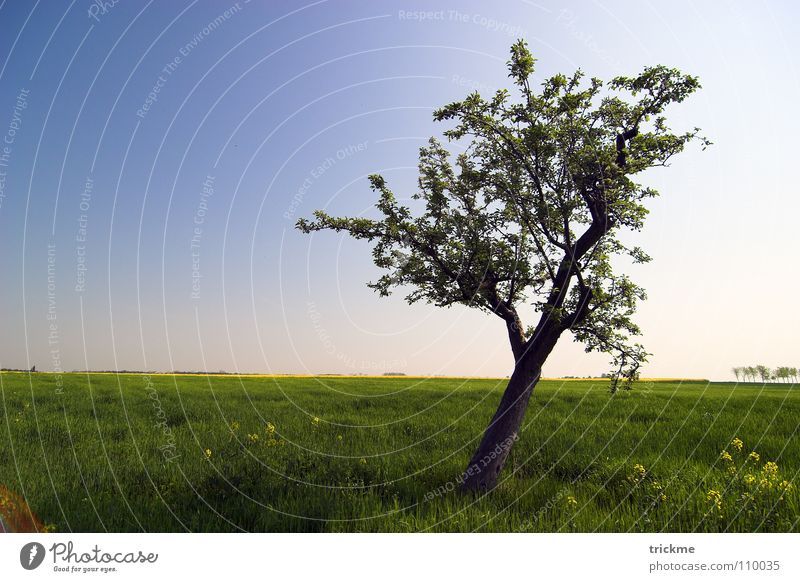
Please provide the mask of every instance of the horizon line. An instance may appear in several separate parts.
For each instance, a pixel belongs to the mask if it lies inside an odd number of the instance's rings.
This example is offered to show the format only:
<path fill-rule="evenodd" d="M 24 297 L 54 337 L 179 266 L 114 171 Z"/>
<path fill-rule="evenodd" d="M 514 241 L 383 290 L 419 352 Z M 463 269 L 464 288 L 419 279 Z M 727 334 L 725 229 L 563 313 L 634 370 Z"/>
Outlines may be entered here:
<path fill-rule="evenodd" d="M 377 375 L 367 374 L 321 373 L 297 374 L 292 373 L 208 372 L 161 372 L 128 370 L 112 371 L 106 370 L 36 371 L 17 369 L 2 369 L 0 373 L 23 374 L 78 375 L 129 375 L 152 376 L 195 376 L 218 377 L 273 378 L 340 378 L 351 379 L 355 378 L 372 379 L 445 379 L 500 380 L 509 380 L 508 376 L 435 375 L 390 373 Z M 665 377 L 654 377 L 650 378 L 639 378 L 634 382 L 713 382 L 707 378 Z M 543 377 L 539 380 L 548 381 L 611 381 L 608 377 Z M 736 382 L 723 380 L 717 382 Z"/>

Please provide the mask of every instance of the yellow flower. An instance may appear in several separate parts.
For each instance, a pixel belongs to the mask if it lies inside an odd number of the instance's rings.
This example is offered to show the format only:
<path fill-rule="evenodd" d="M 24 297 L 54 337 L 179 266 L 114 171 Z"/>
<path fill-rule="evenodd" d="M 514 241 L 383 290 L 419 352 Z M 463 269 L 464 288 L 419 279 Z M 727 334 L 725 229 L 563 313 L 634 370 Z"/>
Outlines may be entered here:
<path fill-rule="evenodd" d="M 266 422 L 266 431 L 269 435 L 273 435 L 276 431 L 276 429 L 275 425 L 270 422 Z"/>
<path fill-rule="evenodd" d="M 367 460 L 365 458 L 361 458 L 360 461 L 361 464 L 367 464 Z"/>
<path fill-rule="evenodd" d="M 753 451 L 749 454 L 749 459 L 755 462 L 759 462 L 760 460 L 760 456 L 757 452 Z"/>
<path fill-rule="evenodd" d="M 206 448 L 204 452 L 207 459 L 210 459 L 212 456 L 212 452 L 210 449 Z"/>
<path fill-rule="evenodd" d="M 778 466 L 776 462 L 769 461 L 764 465 L 763 472 L 768 475 L 776 475 L 778 471 Z"/>
<path fill-rule="evenodd" d="M 724 450 L 721 453 L 720 458 L 727 462 L 732 462 L 733 460 L 731 454 Z"/>
<path fill-rule="evenodd" d="M 667 498 L 666 494 L 662 493 L 661 492 L 659 499 L 663 502 L 667 500 Z"/>
<path fill-rule="evenodd" d="M 712 503 L 716 508 L 719 513 L 719 516 L 722 517 L 722 511 L 723 503 L 721 494 L 718 490 L 710 489 L 707 494 L 706 498 L 708 502 Z"/>
<path fill-rule="evenodd" d="M 320 418 L 315 416 L 314 418 L 313 416 L 312 422 L 313 426 L 317 427 L 320 423 Z"/>
<path fill-rule="evenodd" d="M 793 488 L 791 482 L 784 480 L 780 483 L 779 487 L 785 491 L 789 491 Z"/>
<path fill-rule="evenodd" d="M 343 436 L 341 435 L 337 435 L 337 440 L 341 441 L 343 438 Z"/>
<path fill-rule="evenodd" d="M 743 442 L 742 440 L 738 438 L 734 438 L 731 442 L 731 444 L 736 450 L 740 452 L 741 451 L 743 446 Z"/>
<path fill-rule="evenodd" d="M 248 433 L 248 438 L 251 443 L 256 443 L 259 439 L 259 435 L 256 433 L 252 434 Z"/>
<path fill-rule="evenodd" d="M 573 496 L 568 496 L 566 499 L 567 504 L 572 507 L 577 506 L 577 499 Z"/>
<path fill-rule="evenodd" d="M 748 474 L 744 476 L 743 480 L 746 485 L 751 485 L 755 482 L 755 478 L 752 474 Z"/>
<path fill-rule="evenodd" d="M 728 473 L 732 475 L 733 475 L 736 473 L 736 469 L 735 465 L 731 464 L 732 465 L 728 465 L 727 470 Z"/>
<path fill-rule="evenodd" d="M 230 429 L 235 432 L 235 431 L 239 430 L 240 426 L 239 422 L 237 421 L 233 421 L 230 425 Z"/>
<path fill-rule="evenodd" d="M 633 474 L 628 477 L 628 478 L 632 483 L 637 484 L 644 479 L 647 471 L 643 465 L 638 463 L 633 466 Z"/>

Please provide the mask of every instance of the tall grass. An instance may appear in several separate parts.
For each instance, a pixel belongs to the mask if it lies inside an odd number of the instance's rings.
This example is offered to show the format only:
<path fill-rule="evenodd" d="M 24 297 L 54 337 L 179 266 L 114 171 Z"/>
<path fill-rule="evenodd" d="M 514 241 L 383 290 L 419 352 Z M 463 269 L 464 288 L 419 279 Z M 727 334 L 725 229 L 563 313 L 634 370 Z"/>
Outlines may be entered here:
<path fill-rule="evenodd" d="M 0 375 L 1 411 L 0 484 L 22 496 L 47 527 L 66 531 L 797 531 L 800 502 L 795 484 L 800 466 L 798 435 L 800 392 L 788 385 L 744 386 L 698 382 L 640 383 L 635 390 L 610 397 L 605 381 L 543 381 L 536 389 L 520 438 L 513 450 L 500 487 L 488 495 L 472 497 L 457 493 L 457 480 L 493 412 L 506 381 L 500 380 L 381 378 L 243 378 L 232 376 L 53 375 L 4 373 Z M 767 462 L 769 466 L 769 483 L 761 483 Z M 730 443 L 742 440 L 741 450 Z"/>

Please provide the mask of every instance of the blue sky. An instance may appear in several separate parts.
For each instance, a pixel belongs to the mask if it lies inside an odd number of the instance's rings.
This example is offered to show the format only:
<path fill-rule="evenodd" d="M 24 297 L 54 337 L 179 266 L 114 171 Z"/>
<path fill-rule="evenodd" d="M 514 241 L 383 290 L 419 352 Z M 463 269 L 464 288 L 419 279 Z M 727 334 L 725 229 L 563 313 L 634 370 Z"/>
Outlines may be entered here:
<path fill-rule="evenodd" d="M 638 241 L 655 260 L 628 270 L 650 293 L 637 318 L 653 356 L 643 375 L 728 378 L 730 366 L 752 363 L 800 365 L 796 218 L 800 210 L 795 173 L 798 120 L 793 109 L 799 98 L 797 7 L 790 2 L 380 2 L 140 2 L 35 2 L 4 0 L 0 8 L 0 149 L 0 266 L 2 272 L 0 364 L 5 367 L 236 371 L 506 375 L 513 364 L 501 320 L 468 309 L 405 305 L 401 293 L 382 300 L 363 284 L 377 276 L 368 245 L 327 233 L 305 236 L 293 229 L 294 221 L 318 208 L 349 214 L 369 213 L 374 200 L 365 176 L 380 171 L 401 199 L 414 193 L 418 147 L 445 128 L 431 120 L 431 110 L 476 89 L 486 93 L 507 85 L 505 67 L 509 46 L 518 36 L 526 39 L 536 57 L 539 77 L 577 68 L 604 79 L 660 62 L 699 76 L 704 90 L 672 112 L 674 128 L 701 126 L 715 145 L 705 152 L 692 148 L 668 169 L 650 172 L 644 179 L 662 192 Z M 604 356 L 587 355 L 566 336 L 544 370 L 546 375 L 587 375 L 607 371 Z"/>

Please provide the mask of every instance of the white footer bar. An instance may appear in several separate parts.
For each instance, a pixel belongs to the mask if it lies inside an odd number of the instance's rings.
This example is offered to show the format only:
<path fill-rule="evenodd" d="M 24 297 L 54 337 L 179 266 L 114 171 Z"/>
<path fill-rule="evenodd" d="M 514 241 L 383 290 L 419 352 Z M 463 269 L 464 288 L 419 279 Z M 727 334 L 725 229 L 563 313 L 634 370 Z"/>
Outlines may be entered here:
<path fill-rule="evenodd" d="M 667 580 L 800 580 L 800 534 L 302 534 L 57 534 L 39 535 L 13 534 L 0 536 L 0 570 L 3 580 L 141 580 L 151 578 L 158 580 L 208 580 L 242 580 L 254 574 L 265 580 L 374 581 L 416 581 L 465 579 L 540 579 L 544 576 L 560 579 L 612 579 L 616 581 Z"/>

